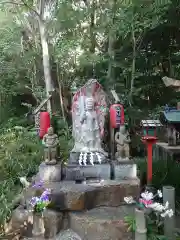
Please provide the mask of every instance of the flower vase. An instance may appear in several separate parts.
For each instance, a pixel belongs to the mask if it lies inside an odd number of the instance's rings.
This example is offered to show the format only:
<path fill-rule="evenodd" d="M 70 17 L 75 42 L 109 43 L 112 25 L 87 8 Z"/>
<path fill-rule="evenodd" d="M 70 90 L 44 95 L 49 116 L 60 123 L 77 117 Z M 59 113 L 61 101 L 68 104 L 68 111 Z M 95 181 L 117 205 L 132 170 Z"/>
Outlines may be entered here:
<path fill-rule="evenodd" d="M 147 240 L 147 235 L 146 220 L 145 213 L 143 209 L 141 209 L 135 208 L 135 215 L 136 227 L 135 236 L 135 240 Z"/>
<path fill-rule="evenodd" d="M 45 230 L 44 226 L 44 222 L 43 213 L 39 213 L 35 212 L 33 214 L 33 225 L 32 234 L 34 238 L 40 239 L 44 237 Z"/>

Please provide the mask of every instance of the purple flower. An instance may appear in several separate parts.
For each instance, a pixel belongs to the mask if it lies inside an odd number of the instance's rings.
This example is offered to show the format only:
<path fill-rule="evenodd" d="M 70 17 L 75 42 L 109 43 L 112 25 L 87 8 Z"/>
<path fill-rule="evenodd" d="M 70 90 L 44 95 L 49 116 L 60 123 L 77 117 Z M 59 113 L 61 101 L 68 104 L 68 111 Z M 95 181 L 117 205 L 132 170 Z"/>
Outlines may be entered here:
<path fill-rule="evenodd" d="M 34 207 L 37 203 L 38 202 L 40 201 L 40 198 L 36 197 L 32 197 L 30 201 L 30 204 Z"/>

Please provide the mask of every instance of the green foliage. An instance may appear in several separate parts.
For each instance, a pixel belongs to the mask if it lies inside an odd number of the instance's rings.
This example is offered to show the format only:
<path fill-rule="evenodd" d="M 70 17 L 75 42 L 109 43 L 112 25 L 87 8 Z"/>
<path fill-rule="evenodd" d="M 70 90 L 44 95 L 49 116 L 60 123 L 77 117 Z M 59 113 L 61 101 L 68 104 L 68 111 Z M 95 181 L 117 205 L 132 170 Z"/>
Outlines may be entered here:
<path fill-rule="evenodd" d="M 0 224 L 2 228 L 4 224 L 9 218 L 11 213 L 14 206 L 13 205 L 14 196 L 19 194 L 22 189 L 20 185 L 19 177 L 24 176 L 28 176 L 30 177 L 37 172 L 37 169 L 41 161 L 42 157 L 42 147 L 39 141 L 36 136 L 22 127 L 11 129 L 4 129 L 3 133 L 1 133 L 0 138 L 0 182 L 1 180 L 0 189 L 1 194 L 0 199 Z"/>
<path fill-rule="evenodd" d="M 157 189 L 161 188 L 164 185 L 170 185 L 176 188 L 176 196 L 178 200 L 180 196 L 180 181 L 179 176 L 180 166 L 179 162 L 177 162 L 173 160 L 168 160 L 168 161 L 161 159 L 155 159 L 153 162 L 153 177 L 152 182 L 153 186 Z M 137 160 L 138 167 L 141 173 L 146 173 L 147 171 L 147 160 L 145 159 L 139 159 L 141 160 Z"/>
<path fill-rule="evenodd" d="M 160 229 L 156 223 L 156 220 L 154 220 L 158 217 L 157 216 L 154 218 L 149 216 L 148 215 L 146 220 L 147 228 L 147 240 L 167 240 L 167 238 L 163 235 L 160 234 L 161 231 L 162 233 L 162 228 Z M 124 222 L 128 224 L 128 231 L 135 232 L 136 228 L 136 222 L 135 217 L 131 216 L 126 216 L 124 220 L 126 221 Z"/>

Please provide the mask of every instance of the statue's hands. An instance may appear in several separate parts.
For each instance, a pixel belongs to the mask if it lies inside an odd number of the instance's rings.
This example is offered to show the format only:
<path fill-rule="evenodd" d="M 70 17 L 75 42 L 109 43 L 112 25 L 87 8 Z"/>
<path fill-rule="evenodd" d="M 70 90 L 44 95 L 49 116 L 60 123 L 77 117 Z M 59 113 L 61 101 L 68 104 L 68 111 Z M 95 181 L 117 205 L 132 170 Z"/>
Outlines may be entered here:
<path fill-rule="evenodd" d="M 104 135 L 104 129 L 101 129 L 100 134 L 102 138 Z"/>

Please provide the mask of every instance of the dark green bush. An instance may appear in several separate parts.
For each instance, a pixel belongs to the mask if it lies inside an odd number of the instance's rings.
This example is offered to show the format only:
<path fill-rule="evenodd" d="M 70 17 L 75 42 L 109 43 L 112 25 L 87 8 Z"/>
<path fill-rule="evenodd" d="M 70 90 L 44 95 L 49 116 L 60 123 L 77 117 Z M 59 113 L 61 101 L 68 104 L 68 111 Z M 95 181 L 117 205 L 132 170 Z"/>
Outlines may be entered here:
<path fill-rule="evenodd" d="M 155 188 L 162 188 L 162 186 L 166 185 L 170 185 L 176 188 L 176 198 L 179 199 L 180 197 L 180 162 L 175 161 L 171 160 L 166 161 L 162 159 L 158 159 L 160 160 L 154 160 L 153 163 L 153 179 L 152 183 Z M 137 161 L 138 167 L 140 171 L 140 174 L 147 173 L 147 164 L 146 159 L 142 159 Z"/>
<path fill-rule="evenodd" d="M 42 146 L 40 140 L 33 133 L 28 131 L 22 127 L 16 127 L 14 128 L 4 129 L 2 134 L 0 136 L 0 195 L 0 224 L 3 229 L 4 224 L 10 216 L 13 208 L 12 202 L 15 196 L 23 190 L 20 184 L 19 177 L 24 176 L 31 176 L 36 173 L 39 165 L 42 160 Z"/>

